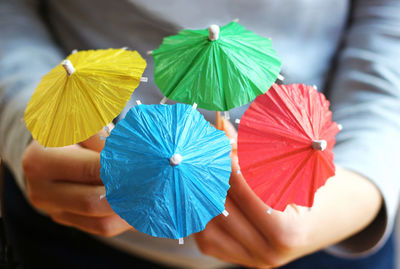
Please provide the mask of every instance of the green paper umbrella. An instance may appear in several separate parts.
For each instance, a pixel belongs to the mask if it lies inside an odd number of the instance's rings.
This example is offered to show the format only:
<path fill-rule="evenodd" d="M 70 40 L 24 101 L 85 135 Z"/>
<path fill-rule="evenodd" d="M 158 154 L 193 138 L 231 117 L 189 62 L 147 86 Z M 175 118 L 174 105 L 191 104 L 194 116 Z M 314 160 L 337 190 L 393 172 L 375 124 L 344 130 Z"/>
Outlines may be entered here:
<path fill-rule="evenodd" d="M 152 52 L 154 63 L 154 70 L 155 82 L 166 98 L 189 104 L 197 103 L 200 108 L 217 111 L 225 111 L 248 103 L 253 100 L 259 95 L 265 93 L 276 80 L 281 69 L 281 61 L 272 47 L 270 39 L 262 37 L 246 29 L 234 21 L 220 28 L 216 25 L 212 25 L 206 30 L 184 30 L 173 36 L 165 37 L 160 47 Z"/>

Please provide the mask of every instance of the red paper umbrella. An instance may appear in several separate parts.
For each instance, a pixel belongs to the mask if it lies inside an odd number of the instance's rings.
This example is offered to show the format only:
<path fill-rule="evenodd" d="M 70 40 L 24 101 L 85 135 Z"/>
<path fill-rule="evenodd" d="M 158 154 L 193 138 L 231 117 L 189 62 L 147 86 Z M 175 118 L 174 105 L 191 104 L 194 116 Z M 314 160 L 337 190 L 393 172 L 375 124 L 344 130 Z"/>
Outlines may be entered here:
<path fill-rule="evenodd" d="M 283 212 L 288 204 L 295 204 L 309 207 L 313 206 L 314 194 L 318 188 L 324 185 L 328 178 L 335 174 L 335 167 L 333 161 L 334 156 L 332 150 L 335 143 L 335 136 L 339 130 L 339 125 L 331 121 L 331 112 L 329 108 L 329 101 L 313 87 L 301 84 L 283 85 L 274 84 L 266 94 L 258 96 L 240 120 L 238 135 L 238 154 L 241 171 L 248 184 L 263 201 L 272 208 Z"/>

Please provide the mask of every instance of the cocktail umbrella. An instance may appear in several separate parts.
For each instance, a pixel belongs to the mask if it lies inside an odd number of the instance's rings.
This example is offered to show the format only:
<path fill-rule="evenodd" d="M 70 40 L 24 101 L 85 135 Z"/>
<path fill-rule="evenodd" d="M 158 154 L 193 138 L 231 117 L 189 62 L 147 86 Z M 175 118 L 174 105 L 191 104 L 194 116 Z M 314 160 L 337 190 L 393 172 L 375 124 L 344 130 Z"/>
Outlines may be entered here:
<path fill-rule="evenodd" d="M 115 212 L 135 228 L 144 233 L 157 237 L 180 239 L 193 233 L 201 231 L 212 218 L 224 212 L 224 206 L 228 188 L 231 169 L 231 163 L 229 155 L 231 148 L 230 142 L 223 132 L 216 129 L 208 123 L 200 113 L 191 106 L 182 104 L 174 105 L 139 105 L 131 108 L 124 120 L 120 121 L 112 131 L 101 154 L 101 178 L 106 188 L 106 198 Z"/>
<path fill-rule="evenodd" d="M 314 194 L 329 178 L 335 174 L 334 157 L 332 150 L 335 143 L 335 136 L 339 130 L 339 125 L 331 121 L 331 112 L 329 108 L 329 103 L 324 96 L 313 87 L 301 84 L 283 85 L 274 84 L 268 92 L 256 98 L 240 120 L 238 132 L 238 154 L 240 170 L 249 185 L 253 190 L 267 205 L 276 210 L 283 211 L 289 203 L 309 207 L 313 206 Z"/>
<path fill-rule="evenodd" d="M 123 49 L 109 49 L 105 50 L 98 50 L 80 51 L 69 56 L 42 78 L 26 108 L 24 118 L 27 128 L 31 131 L 33 138 L 46 147 L 57 147 L 69 145 L 85 140 L 96 133 L 103 127 L 114 119 L 123 109 L 134 90 L 139 84 L 143 72 L 146 66 L 145 60 L 135 51 L 130 51 Z"/>
<path fill-rule="evenodd" d="M 276 80 L 281 69 L 281 61 L 272 47 L 270 39 L 257 35 L 235 22 L 232 22 L 222 27 L 214 25 L 204 30 L 184 30 L 173 36 L 165 37 L 160 47 L 152 52 L 154 63 L 154 76 L 155 82 L 165 96 L 176 101 L 189 104 L 197 103 L 200 108 L 217 111 L 225 111 L 249 103 L 257 96 L 266 92 Z"/>

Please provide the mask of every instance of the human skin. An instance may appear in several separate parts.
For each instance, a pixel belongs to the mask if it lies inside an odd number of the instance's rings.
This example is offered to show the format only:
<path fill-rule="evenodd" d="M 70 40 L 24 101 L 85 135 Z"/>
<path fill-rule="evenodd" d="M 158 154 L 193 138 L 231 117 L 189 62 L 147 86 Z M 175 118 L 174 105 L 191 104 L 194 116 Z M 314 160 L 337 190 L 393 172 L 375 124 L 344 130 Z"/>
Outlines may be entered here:
<path fill-rule="evenodd" d="M 29 144 L 24 153 L 22 164 L 26 180 L 27 196 L 32 205 L 38 210 L 47 214 L 57 223 L 73 227 L 89 233 L 105 236 L 114 236 L 132 228 L 112 210 L 106 199 L 99 198 L 105 194 L 105 188 L 100 178 L 100 152 L 106 142 L 100 139 L 101 135 L 106 136 L 106 131 L 102 131 L 80 144 L 59 148 L 50 148 L 44 149 L 35 139 Z"/>
<path fill-rule="evenodd" d="M 328 180 L 327 184 L 316 192 L 314 204 L 311 209 L 294 205 L 289 205 L 284 212 L 274 211 L 267 215 L 268 207 L 254 193 L 246 183 L 242 175 L 238 174 L 237 145 L 233 145 L 231 156 L 232 160 L 232 172 L 230 180 L 231 187 L 227 195 L 226 209 L 229 213 L 229 217 L 218 216 L 208 223 L 205 230 L 195 235 L 198 246 L 204 254 L 210 255 L 225 261 L 255 268 L 273 268 L 278 267 L 298 258 L 339 242 L 360 231 L 368 225 L 376 216 L 382 204 L 382 197 L 376 186 L 367 179 L 353 172 L 337 167 L 336 175 Z M 223 128 L 230 139 L 237 141 L 237 133 L 234 127 L 228 122 L 224 121 Z"/>
<path fill-rule="evenodd" d="M 367 179 L 353 172 L 338 167 L 335 175 L 317 192 L 312 209 L 291 205 L 283 212 L 274 211 L 267 215 L 268 207 L 249 188 L 241 174 L 237 174 L 237 147 L 234 143 L 231 155 L 233 171 L 230 180 L 231 187 L 227 197 L 226 208 L 229 213 L 229 217 L 219 216 L 208 223 L 205 230 L 194 235 L 201 252 L 228 262 L 256 268 L 268 268 L 277 267 L 293 260 L 341 241 L 363 229 L 374 219 L 382 204 L 382 200 L 379 190 Z M 106 191 L 100 179 L 100 152 L 104 145 L 99 133 L 81 144 L 60 148 L 52 148 L 44 149 L 36 140 L 30 143 L 24 153 L 23 164 L 27 187 L 27 196 L 33 206 L 51 217 L 55 222 L 82 230 L 89 233 L 105 236 L 113 236 L 133 228 L 113 212 L 106 199 L 99 199 Z M 237 140 L 237 131 L 228 121 L 216 125 L 222 128 L 230 139 Z"/>

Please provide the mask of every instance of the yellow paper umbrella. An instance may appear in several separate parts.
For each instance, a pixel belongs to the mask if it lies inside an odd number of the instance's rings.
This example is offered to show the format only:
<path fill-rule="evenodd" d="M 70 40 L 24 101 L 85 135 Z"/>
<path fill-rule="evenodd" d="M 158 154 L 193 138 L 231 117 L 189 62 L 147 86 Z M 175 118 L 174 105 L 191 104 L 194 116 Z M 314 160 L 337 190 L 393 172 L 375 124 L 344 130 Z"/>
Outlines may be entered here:
<path fill-rule="evenodd" d="M 83 141 L 96 133 L 113 120 L 123 109 L 135 89 L 140 83 L 142 74 L 146 66 L 146 62 L 138 52 L 121 49 L 109 49 L 105 50 L 98 50 L 80 51 L 72 54 L 42 78 L 26 108 L 24 118 L 27 128 L 31 131 L 33 138 L 46 147 L 59 147 L 73 144 Z"/>

